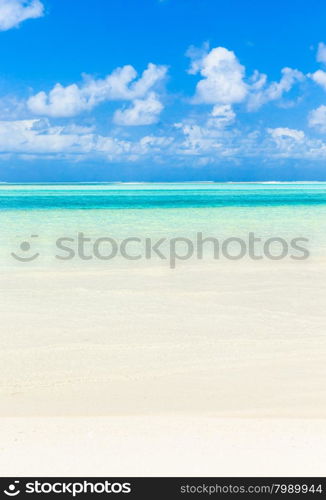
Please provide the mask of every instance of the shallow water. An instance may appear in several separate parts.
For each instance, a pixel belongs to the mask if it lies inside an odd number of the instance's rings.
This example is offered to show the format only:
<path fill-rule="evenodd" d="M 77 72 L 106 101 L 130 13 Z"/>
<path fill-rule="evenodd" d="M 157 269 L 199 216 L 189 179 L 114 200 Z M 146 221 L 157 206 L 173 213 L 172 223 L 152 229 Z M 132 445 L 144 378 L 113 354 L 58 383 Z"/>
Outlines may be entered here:
<path fill-rule="evenodd" d="M 110 237 L 120 241 L 128 237 L 151 238 L 187 237 L 194 240 L 199 232 L 205 237 L 228 238 L 247 238 L 250 232 L 263 239 L 281 237 L 288 241 L 299 236 L 308 239 L 311 254 L 324 255 L 326 247 L 326 183 L 251 184 L 184 183 L 180 184 L 123 184 L 25 185 L 0 185 L 1 265 L 20 265 L 9 256 L 24 241 L 30 242 L 41 255 L 42 260 L 53 256 L 56 240 L 64 236 L 76 240 L 78 233 L 83 233 L 86 237 L 95 238 Z"/>

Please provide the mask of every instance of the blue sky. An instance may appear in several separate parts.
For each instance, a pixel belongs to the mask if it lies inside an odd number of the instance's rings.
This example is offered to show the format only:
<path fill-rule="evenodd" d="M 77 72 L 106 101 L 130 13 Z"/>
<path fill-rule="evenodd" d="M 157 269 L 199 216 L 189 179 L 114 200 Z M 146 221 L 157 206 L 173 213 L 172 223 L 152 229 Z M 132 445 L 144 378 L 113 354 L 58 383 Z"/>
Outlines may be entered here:
<path fill-rule="evenodd" d="M 229 0 L 225 2 L 216 0 L 0 0 L 0 181 L 13 182 L 81 181 L 284 180 L 326 180 L 326 44 L 326 3 L 321 0 L 257 1 Z"/>

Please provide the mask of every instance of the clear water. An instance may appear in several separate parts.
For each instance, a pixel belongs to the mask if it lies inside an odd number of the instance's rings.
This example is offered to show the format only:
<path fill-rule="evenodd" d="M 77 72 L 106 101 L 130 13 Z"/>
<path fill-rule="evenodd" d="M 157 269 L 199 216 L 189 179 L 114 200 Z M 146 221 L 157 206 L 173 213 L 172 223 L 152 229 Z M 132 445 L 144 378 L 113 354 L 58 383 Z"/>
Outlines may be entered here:
<path fill-rule="evenodd" d="M 11 258 L 10 254 L 18 249 L 22 241 L 32 242 L 31 253 L 35 248 L 41 255 L 36 264 L 52 260 L 56 238 L 65 237 L 76 238 L 80 231 L 90 238 L 111 237 L 119 241 L 128 237 L 152 238 L 193 237 L 200 231 L 205 237 L 212 236 L 225 239 L 231 237 L 246 238 L 250 231 L 260 238 L 279 237 L 289 239 L 302 236 L 309 239 L 309 244 L 312 254 L 323 255 L 326 249 L 326 183 L 252 184 L 183 183 L 179 184 L 129 184 L 19 185 L 0 185 L 0 195 L 1 265 L 25 266 Z M 37 238 L 30 237 L 37 234 Z"/>
<path fill-rule="evenodd" d="M 84 210 L 97 209 L 115 209 L 188 208 L 226 207 L 235 206 L 242 207 L 326 204 L 326 183 L 294 184 L 262 184 L 188 183 L 180 184 L 132 184 L 49 185 L 0 185 L 0 204 L 1 210 L 31 210 L 80 209 Z"/>

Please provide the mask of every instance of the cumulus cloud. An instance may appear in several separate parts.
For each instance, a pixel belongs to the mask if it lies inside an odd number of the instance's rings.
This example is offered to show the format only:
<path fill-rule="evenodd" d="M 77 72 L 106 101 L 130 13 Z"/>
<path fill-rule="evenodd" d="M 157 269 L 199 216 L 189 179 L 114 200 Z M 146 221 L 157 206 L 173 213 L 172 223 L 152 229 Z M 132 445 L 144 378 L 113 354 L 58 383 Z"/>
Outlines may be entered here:
<path fill-rule="evenodd" d="M 277 100 L 282 98 L 285 92 L 289 92 L 296 83 L 305 79 L 304 75 L 298 70 L 286 67 L 281 70 L 282 75 L 280 81 L 268 83 L 267 79 L 267 75 L 260 73 L 256 70 L 250 79 L 245 80 L 245 67 L 241 65 L 234 52 L 222 47 L 213 48 L 209 52 L 207 46 L 202 49 L 196 49 L 192 47 L 188 50 L 187 54 L 191 59 L 191 65 L 188 73 L 195 74 L 199 73 L 203 78 L 197 83 L 195 95 L 193 99 L 193 103 L 200 104 L 230 105 L 247 101 L 247 106 L 249 111 L 256 110 L 268 102 Z"/>
<path fill-rule="evenodd" d="M 271 128 L 267 129 L 268 133 L 276 140 L 287 138 L 289 138 L 299 142 L 303 140 L 305 136 L 304 132 L 300 130 L 287 128 L 288 127 L 280 127 L 276 128 Z"/>
<path fill-rule="evenodd" d="M 317 61 L 322 63 L 326 63 L 326 45 L 322 42 L 321 41 L 318 45 L 318 47 L 316 59 Z"/>
<path fill-rule="evenodd" d="M 0 31 L 5 31 L 18 26 L 22 22 L 28 19 L 37 18 L 41 17 L 44 13 L 44 7 L 40 0 L 0 0 Z"/>
<path fill-rule="evenodd" d="M 87 76 L 84 77 L 84 81 L 79 85 L 74 83 L 65 87 L 58 82 L 49 93 L 42 91 L 29 98 L 27 102 L 27 106 L 33 113 L 46 116 L 57 117 L 69 117 L 74 116 L 84 111 L 89 111 L 99 104 L 105 101 L 124 100 L 134 100 L 143 98 L 165 77 L 167 70 L 167 66 L 158 66 L 150 63 L 147 68 L 138 79 L 136 70 L 132 66 L 128 65 L 118 68 L 104 79 L 97 79 Z"/>
<path fill-rule="evenodd" d="M 210 128 L 215 127 L 224 127 L 234 122 L 236 116 L 231 106 L 229 105 L 214 105 L 213 109 L 207 122 L 207 126 Z"/>
<path fill-rule="evenodd" d="M 117 110 L 114 115 L 113 119 L 116 124 L 125 126 L 129 126 L 148 125 L 156 123 L 159 119 L 159 115 L 163 109 L 163 105 L 162 104 L 153 91 L 144 99 L 135 99 L 132 104 L 132 106 L 126 109 L 122 110 Z"/>
<path fill-rule="evenodd" d="M 326 90 L 326 72 L 320 69 L 315 72 L 311 74 L 308 75 L 311 79 L 325 90 Z M 318 45 L 317 55 L 316 56 L 316 60 L 321 63 L 326 64 L 326 45 L 322 42 L 321 41 Z"/>
<path fill-rule="evenodd" d="M 257 150 L 258 154 L 267 156 L 270 158 L 302 159 L 317 160 L 325 160 L 326 156 L 326 145 L 322 140 L 309 137 L 301 130 L 285 128 L 276 128 L 272 129 L 266 129 L 272 141 L 270 145 L 268 140 L 264 140 Z"/>
<path fill-rule="evenodd" d="M 309 76 L 313 79 L 313 81 L 319 85 L 325 90 L 326 90 L 326 72 L 322 70 L 318 70 Z"/>
<path fill-rule="evenodd" d="M 223 47 L 217 47 L 208 52 L 204 51 L 198 51 L 191 47 L 186 54 L 192 59 L 192 63 L 188 73 L 195 74 L 199 73 L 203 78 L 198 82 L 193 102 L 197 103 L 218 104 L 231 104 L 240 102 L 244 100 L 249 89 L 244 81 L 245 68 L 239 62 L 233 51 L 231 51 Z"/>
<path fill-rule="evenodd" d="M 317 108 L 311 111 L 308 117 L 308 122 L 309 126 L 318 129 L 323 132 L 326 132 L 326 106 L 322 105 Z"/>
<path fill-rule="evenodd" d="M 304 80 L 304 75 L 298 70 L 286 67 L 281 70 L 281 79 L 277 82 L 267 83 L 267 76 L 256 71 L 251 81 L 250 92 L 248 99 L 248 110 L 256 110 L 268 102 L 277 100 L 283 97 L 283 94 L 290 91 L 294 85 L 296 83 Z"/>
<path fill-rule="evenodd" d="M 218 140 L 215 133 L 212 133 L 209 129 L 199 125 L 195 123 L 179 123 L 175 126 L 182 131 L 184 138 L 178 147 L 178 153 L 189 155 L 201 155 L 204 153 L 209 153 L 211 154 L 221 148 L 221 144 Z"/>
<path fill-rule="evenodd" d="M 308 150 L 308 143 L 305 139 L 305 135 L 303 131 L 284 127 L 280 127 L 278 128 L 271 128 L 267 129 L 268 134 L 270 135 L 273 141 L 275 146 L 272 150 L 271 155 L 276 157 L 278 156 L 286 158 L 293 157 L 303 157 L 307 154 Z"/>
<path fill-rule="evenodd" d="M 230 105 L 224 105 L 218 106 L 216 105 L 206 120 L 200 123 L 196 120 L 185 120 L 175 124 L 175 128 L 179 130 L 183 136 L 178 146 L 179 153 L 183 154 L 196 156 L 206 154 L 216 155 L 217 151 L 221 155 L 225 149 L 225 144 L 233 134 L 227 131 L 227 126 L 234 121 L 235 115 Z"/>

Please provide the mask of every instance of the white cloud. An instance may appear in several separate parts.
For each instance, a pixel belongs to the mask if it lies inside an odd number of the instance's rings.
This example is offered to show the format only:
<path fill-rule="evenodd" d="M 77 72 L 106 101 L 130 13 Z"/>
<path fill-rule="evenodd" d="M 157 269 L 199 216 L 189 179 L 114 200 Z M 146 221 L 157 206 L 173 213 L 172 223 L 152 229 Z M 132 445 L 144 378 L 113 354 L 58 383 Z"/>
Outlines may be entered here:
<path fill-rule="evenodd" d="M 325 90 L 326 90 L 326 72 L 320 69 L 315 72 L 311 74 L 308 75 L 313 81 L 319 85 Z M 326 64 L 326 45 L 322 42 L 320 42 L 318 46 L 317 55 L 316 57 L 317 61 Z"/>
<path fill-rule="evenodd" d="M 170 136 L 157 136 L 149 135 L 151 136 L 146 136 L 141 139 L 140 142 L 140 146 L 143 152 L 155 151 L 156 152 L 162 152 L 162 149 L 166 151 L 166 148 L 171 145 L 174 141 L 174 138 Z"/>
<path fill-rule="evenodd" d="M 288 158 L 294 157 L 303 158 L 307 153 L 309 148 L 308 141 L 305 141 L 305 136 L 304 132 L 300 130 L 280 127 L 278 128 L 271 128 L 267 129 L 268 134 L 270 135 L 273 140 L 274 144 L 270 156 Z"/>
<path fill-rule="evenodd" d="M 113 119 L 116 124 L 126 126 L 148 125 L 156 123 L 158 121 L 159 115 L 163 109 L 163 105 L 158 99 L 155 93 L 151 92 L 145 99 L 135 99 L 132 103 L 132 107 L 122 110 L 117 110 L 114 115 Z"/>
<path fill-rule="evenodd" d="M 130 141 L 111 136 L 105 136 L 97 134 L 92 127 L 88 127 L 72 124 L 65 126 L 52 126 L 46 117 L 41 119 L 6 121 L 0 121 L 0 157 L 12 154 L 28 158 L 69 158 L 86 159 L 103 158 L 110 161 L 134 161 L 145 155 L 151 155 L 165 151 L 173 141 L 173 137 L 159 136 L 145 136 L 138 140 Z"/>
<path fill-rule="evenodd" d="M 0 0 L 0 31 L 5 31 L 18 26 L 22 22 L 28 19 L 37 18 L 41 17 L 44 13 L 44 7 L 40 0 Z"/>
<path fill-rule="evenodd" d="M 306 136 L 302 130 L 283 128 L 277 128 L 273 129 L 266 129 L 272 140 L 270 145 L 267 139 L 259 145 L 257 150 L 259 155 L 271 158 L 299 159 L 320 160 L 325 160 L 326 156 L 326 145 L 322 140 Z"/>
<path fill-rule="evenodd" d="M 27 103 L 28 107 L 33 113 L 41 115 L 46 115 L 54 117 L 68 117 L 73 116 L 84 110 L 90 109 L 95 105 L 90 97 L 81 92 L 78 86 L 74 84 L 64 87 L 59 83 L 49 92 L 49 96 L 43 91 L 29 98 Z"/>
<path fill-rule="evenodd" d="M 213 109 L 207 122 L 207 126 L 210 128 L 215 127 L 224 127 L 234 122 L 236 116 L 231 106 L 229 105 L 214 105 Z"/>
<path fill-rule="evenodd" d="M 51 126 L 47 119 L 35 119 L 33 120 L 0 121 L 0 153 L 7 153 L 36 154 L 38 155 L 49 154 L 61 155 L 64 154 L 83 154 L 100 152 L 104 152 L 112 154 L 121 154 L 128 150 L 129 144 L 125 141 L 120 141 L 116 139 L 99 136 L 93 133 L 92 128 L 75 126 L 71 125 L 66 127 Z"/>
<path fill-rule="evenodd" d="M 182 132 L 181 142 L 179 142 L 178 149 L 179 153 L 189 155 L 217 154 L 216 152 L 222 153 L 222 145 L 228 137 L 228 133 L 225 131 L 225 127 L 229 122 L 222 119 L 219 122 L 220 114 L 214 118 L 209 117 L 203 124 L 201 124 L 193 120 L 187 120 L 175 124 L 175 128 Z"/>
<path fill-rule="evenodd" d="M 188 158 L 193 157 L 193 161 L 197 164 L 199 158 L 204 159 L 205 163 L 217 163 L 226 159 L 236 161 L 252 158 L 292 158 L 301 159 L 305 158 L 316 159 L 326 158 L 326 146 L 322 141 L 306 137 L 305 133 L 301 130 L 284 127 L 270 128 L 266 130 L 252 130 L 246 133 L 238 129 L 224 130 L 209 128 L 207 124 L 202 126 L 195 122 L 181 123 L 176 125 L 183 135 L 174 142 L 176 157 L 184 156 Z"/>
<path fill-rule="evenodd" d="M 84 152 L 91 150 L 93 138 L 91 134 L 85 134 L 65 133 L 64 127 L 50 127 L 48 120 L 28 120 L 6 121 L 0 121 L 0 152 L 33 153 L 41 154 L 46 153 L 59 153 L 76 150 Z"/>
<path fill-rule="evenodd" d="M 189 73 L 194 74 L 200 73 L 203 79 L 199 81 L 196 87 L 196 93 L 193 102 L 197 103 L 220 104 L 231 104 L 240 102 L 244 100 L 247 94 L 248 89 L 246 84 L 243 79 L 244 77 L 245 69 L 239 62 L 234 52 L 222 47 L 216 47 L 209 52 L 197 51 L 192 48 L 186 53 L 192 60 Z"/>
<path fill-rule="evenodd" d="M 221 146 L 220 142 L 217 139 L 216 135 L 209 132 L 209 130 L 197 124 L 187 123 L 176 124 L 177 128 L 181 129 L 184 136 L 184 140 L 179 145 L 178 152 L 183 154 L 192 155 L 200 155 L 204 153 L 212 152 L 218 150 Z"/>
<path fill-rule="evenodd" d="M 248 99 L 248 110 L 256 110 L 268 102 L 282 98 L 284 93 L 289 92 L 296 83 L 305 79 L 304 75 L 298 70 L 286 67 L 281 70 L 282 76 L 279 82 L 272 82 L 267 85 L 267 76 L 256 71 L 251 81 L 250 92 Z"/>
<path fill-rule="evenodd" d="M 229 129 L 229 127 L 234 121 L 236 116 L 232 108 L 228 103 L 223 105 L 215 105 L 210 113 L 195 119 L 187 119 L 174 124 L 175 128 L 181 132 L 181 139 L 177 145 L 177 149 L 180 154 L 200 156 L 205 155 L 213 155 L 213 158 L 217 158 L 216 153 L 219 156 L 228 155 L 231 151 L 235 152 L 235 145 L 230 146 L 230 142 L 233 137 L 237 135 L 237 131 L 233 128 Z M 209 163 L 211 161 L 205 156 L 205 162 Z"/>
<path fill-rule="evenodd" d="M 300 130 L 287 128 L 288 127 L 280 127 L 276 128 L 271 128 L 267 129 L 268 133 L 276 140 L 287 138 L 289 138 L 299 142 L 303 140 L 305 136 L 304 132 Z"/>
<path fill-rule="evenodd" d="M 6 95 L 0 98 L 0 116 L 2 120 L 6 120 L 6 119 L 10 120 L 21 119 L 30 115 L 26 113 L 29 110 L 26 110 L 26 103 L 24 99 L 16 97 L 15 95 Z"/>
<path fill-rule="evenodd" d="M 93 127 L 87 127 L 76 124 L 70 124 L 66 126 L 53 126 L 46 118 L 30 120 L 0 121 L 0 158 L 9 160 L 12 155 L 27 159 L 54 158 L 58 159 L 62 158 L 79 160 L 98 159 L 117 162 L 133 162 L 147 158 L 154 162 L 173 161 L 188 165 L 196 165 L 217 164 L 225 160 L 236 162 L 246 158 L 272 158 L 326 159 L 326 145 L 322 140 L 307 138 L 302 130 L 279 127 L 262 131 L 254 130 L 246 134 L 236 129 L 228 130 L 227 128 L 209 127 L 207 120 L 202 126 L 195 122 L 180 123 L 175 126 L 176 133 L 169 136 L 147 135 L 139 139 L 127 140 L 112 136 L 97 135 Z"/>
<path fill-rule="evenodd" d="M 202 50 L 191 47 L 186 54 L 191 58 L 191 65 L 188 73 L 195 74 L 199 73 L 203 78 L 198 82 L 193 102 L 197 104 L 201 104 L 230 105 L 247 101 L 247 106 L 249 111 L 256 110 L 268 102 L 277 100 L 282 98 L 285 92 L 289 92 L 296 83 L 305 79 L 304 75 L 298 70 L 286 67 L 281 70 L 282 75 L 280 81 L 268 83 L 266 75 L 260 73 L 256 70 L 251 78 L 245 81 L 245 67 L 240 64 L 234 52 L 222 47 L 215 48 L 208 52 L 207 46 Z"/>
<path fill-rule="evenodd" d="M 318 70 L 309 76 L 319 85 L 325 90 L 326 90 L 326 72 L 322 70 Z"/>
<path fill-rule="evenodd" d="M 85 76 L 81 85 L 73 84 L 65 87 L 58 83 L 54 87 L 48 94 L 42 91 L 29 98 L 27 102 L 28 107 L 33 113 L 46 116 L 57 117 L 69 117 L 74 116 L 84 111 L 89 111 L 102 102 L 116 100 L 133 100 L 145 97 L 152 88 L 164 79 L 168 67 L 149 64 L 148 67 L 136 81 L 137 73 L 133 66 L 128 65 L 121 68 L 118 68 L 104 79 L 96 79 Z"/>
<path fill-rule="evenodd" d="M 318 129 L 324 132 L 326 131 L 326 105 L 322 105 L 317 108 L 311 111 L 308 117 L 308 123 L 310 127 L 313 127 Z"/>
<path fill-rule="evenodd" d="M 326 63 L 326 45 L 322 42 L 321 41 L 318 45 L 318 47 L 316 59 L 317 61 L 322 63 Z"/>

